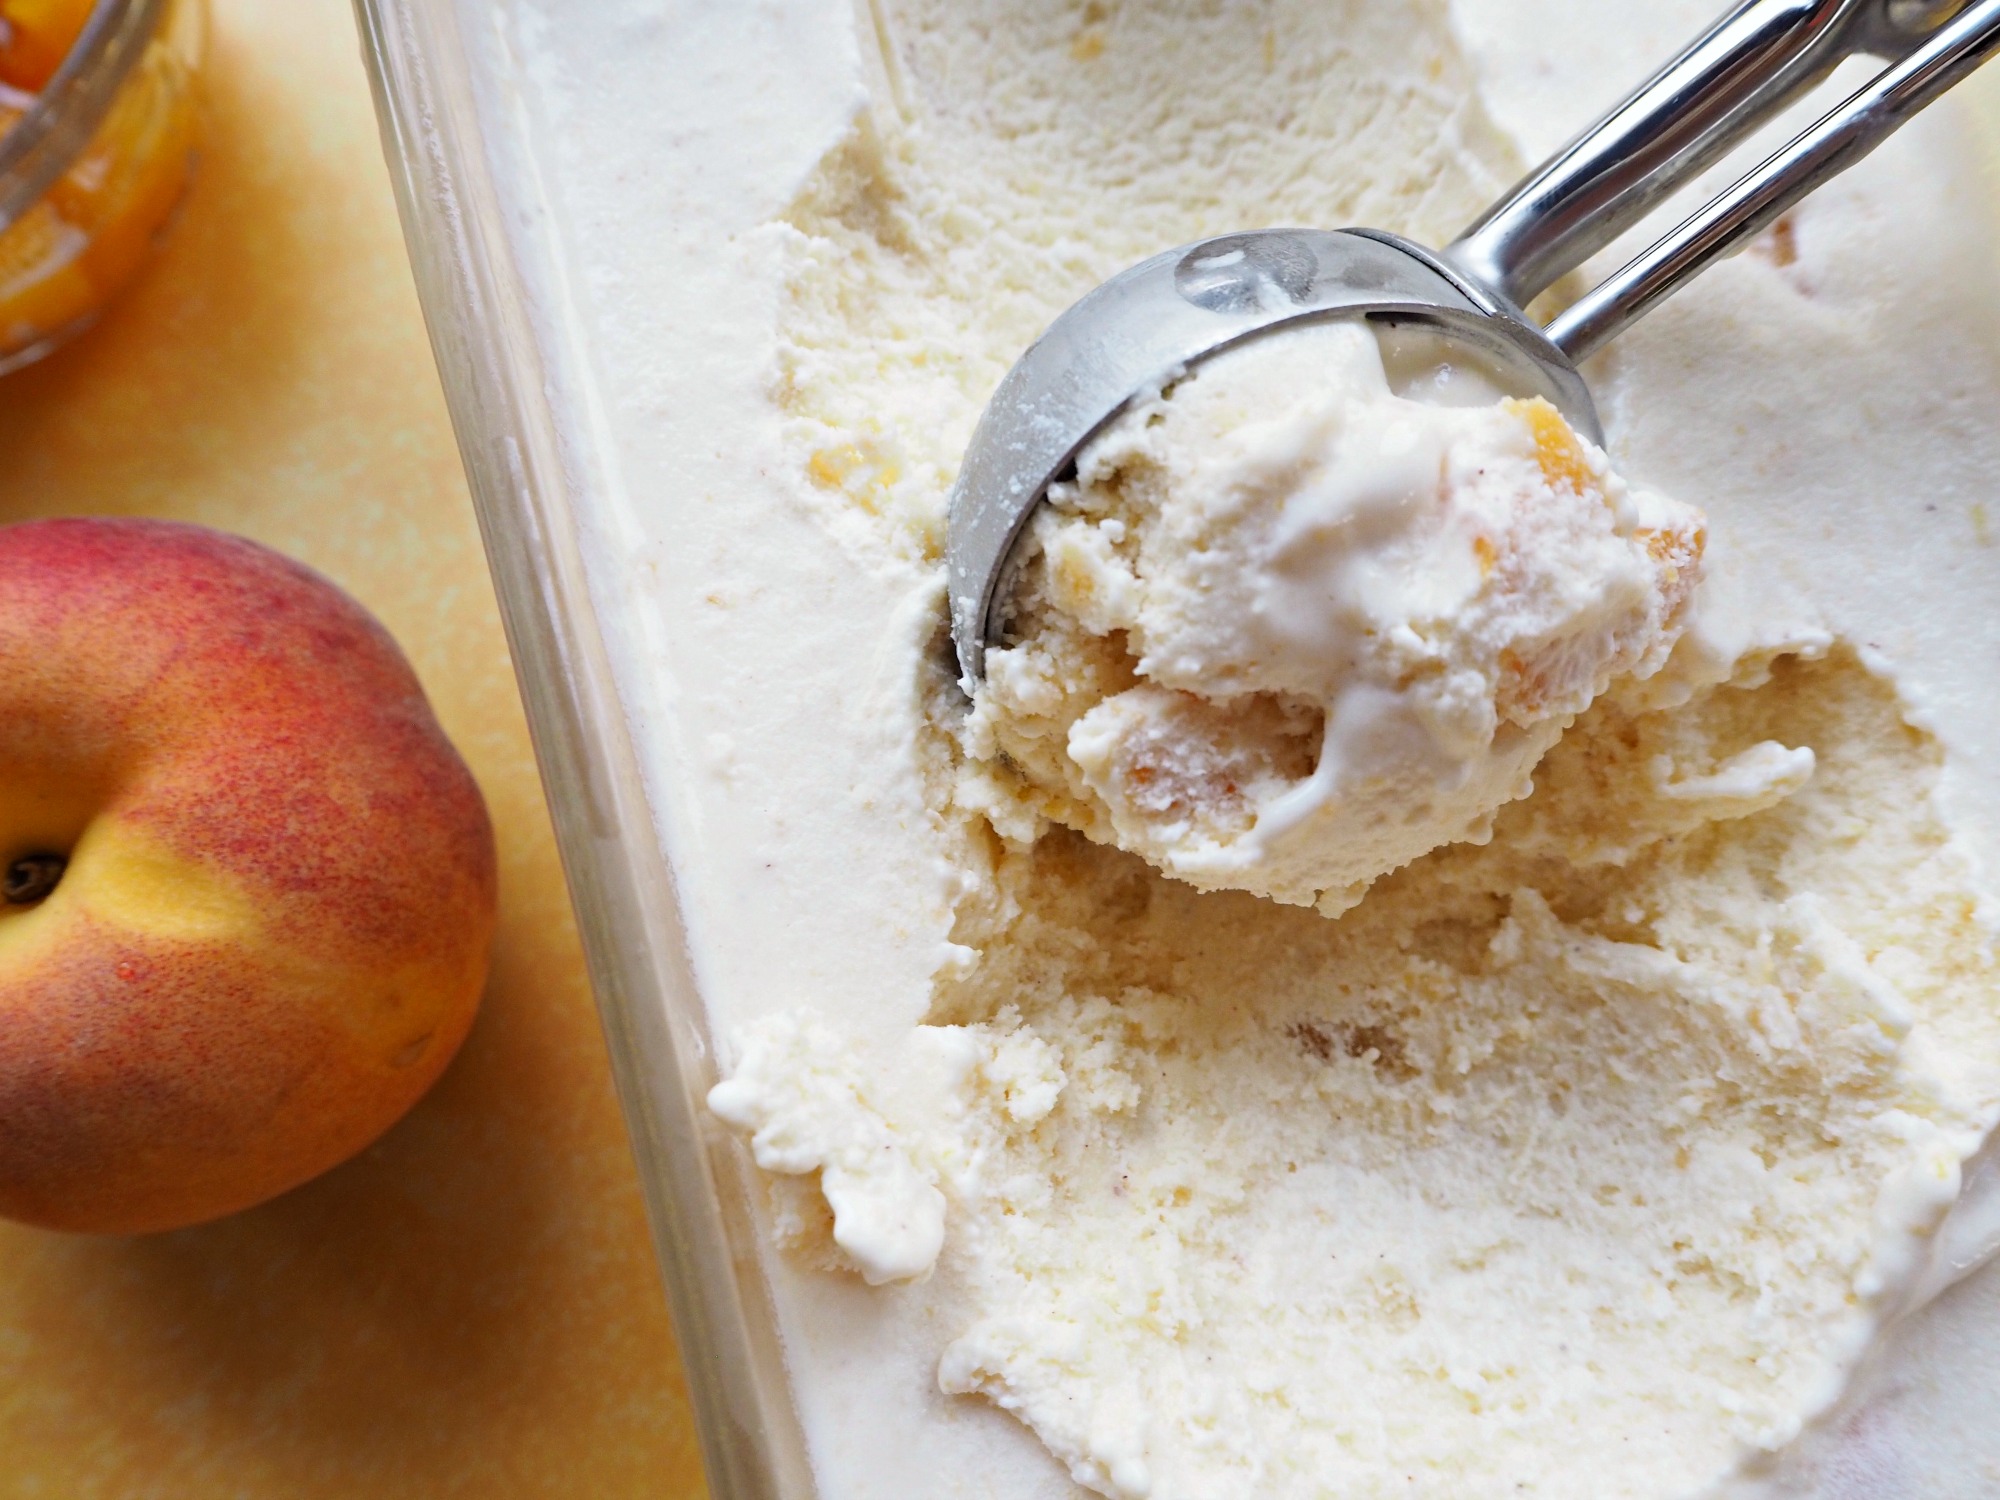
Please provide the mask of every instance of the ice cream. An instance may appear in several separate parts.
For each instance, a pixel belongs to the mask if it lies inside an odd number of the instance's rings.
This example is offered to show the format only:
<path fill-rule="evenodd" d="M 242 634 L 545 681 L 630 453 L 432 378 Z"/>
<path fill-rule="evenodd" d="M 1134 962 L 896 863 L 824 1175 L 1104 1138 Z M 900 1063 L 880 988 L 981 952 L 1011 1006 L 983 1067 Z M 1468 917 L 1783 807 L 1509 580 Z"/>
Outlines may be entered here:
<path fill-rule="evenodd" d="M 1036 782 L 998 780 L 949 661 L 938 556 L 944 494 L 978 411 L 1009 363 L 1058 310 L 1102 277 L 1164 246 L 1263 223 L 1376 224 L 1439 244 L 1519 171 L 1709 19 L 1707 0 L 1515 0 L 1080 4 L 1019 0 L 810 0 L 562 7 L 518 0 L 503 30 L 520 68 L 496 94 L 496 154 L 522 129 L 517 218 L 544 307 L 549 380 L 569 415 L 596 591 L 677 879 L 718 1056 L 716 1105 L 754 1169 L 761 1259 L 820 1496 L 1584 1495 L 1619 1500 L 1753 1493 L 1882 1499 L 1990 1494 L 1994 1442 L 1955 1417 L 1997 1393 L 1989 1272 L 1943 1290 L 1981 1259 L 1961 1185 L 2000 1104 L 1989 854 L 2000 831 L 2000 556 L 1989 512 L 2000 464 L 2000 297 L 1984 167 L 1944 105 L 1632 333 L 1593 375 L 1618 473 L 1708 514 L 1707 570 L 1667 666 L 1612 682 L 1548 752 L 1484 845 L 1448 844 L 1387 875 L 1338 919 L 1243 892 L 1204 891 L 1045 818 Z"/>
<path fill-rule="evenodd" d="M 1498 807 L 1527 793 L 1532 769 L 1556 738 L 1617 677 L 1647 678 L 1665 663 L 1699 572 L 1703 523 L 1695 510 L 1628 487 L 1550 405 L 1475 390 L 1448 404 L 1393 390 L 1375 331 L 1358 321 L 1314 325 L 1227 351 L 1138 403 L 1089 445 L 1031 524 L 1004 647 L 990 653 L 968 737 L 979 759 L 998 763 L 994 808 L 1006 807 L 1008 773 L 1025 775 L 1037 810 L 1203 889 L 1240 889 L 1336 915 L 1358 902 L 1374 879 L 1449 841 L 1485 842 Z"/>
<path fill-rule="evenodd" d="M 1438 1493 L 1693 1495 L 1740 1451 L 1789 1439 L 1900 1296 L 1905 1267 L 1952 1197 L 1997 1085 L 1990 994 L 2000 974 L 1972 919 L 1970 874 L 1928 805 L 1936 751 L 1902 725 L 1892 693 L 1847 653 L 1813 650 L 1669 711 L 1600 705 L 1549 755 L 1537 794 L 1503 813 L 1489 847 L 1446 850 L 1385 882 L 1339 923 L 1244 896 L 1200 896 L 1070 837 L 1045 837 L 1005 878 L 1019 910 L 978 936 L 988 958 L 941 1001 L 958 1020 L 875 1054 L 801 1016 L 764 1022 L 719 1101 L 777 1171 L 827 1168 L 833 1260 L 805 1215 L 785 1232 L 825 1265 L 851 1254 L 870 1279 L 909 1273 L 919 1256 L 869 1260 L 935 1201 L 974 1316 L 940 1355 L 944 1389 L 981 1392 L 1025 1419 L 1085 1486 L 1108 1495 L 1392 1494 L 1412 1468 Z M 766 1143 L 808 1127 L 840 1143 L 786 1162 Z M 852 1162 L 877 1179 L 865 1201 L 839 1175 Z"/>

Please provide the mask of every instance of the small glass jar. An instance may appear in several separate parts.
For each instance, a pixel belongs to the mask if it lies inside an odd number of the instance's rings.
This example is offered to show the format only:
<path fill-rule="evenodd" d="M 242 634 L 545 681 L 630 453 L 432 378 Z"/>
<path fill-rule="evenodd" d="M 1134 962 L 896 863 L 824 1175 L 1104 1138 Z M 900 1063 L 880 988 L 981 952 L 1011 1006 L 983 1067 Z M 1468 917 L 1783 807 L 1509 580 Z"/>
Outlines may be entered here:
<path fill-rule="evenodd" d="M 0 375 L 39 359 L 91 324 L 110 300 L 131 280 L 183 195 L 192 168 L 199 130 L 197 84 L 206 31 L 203 0 L 16 0 L 0 7 Z M 32 92 L 7 76 L 33 84 L 53 68 Z"/>

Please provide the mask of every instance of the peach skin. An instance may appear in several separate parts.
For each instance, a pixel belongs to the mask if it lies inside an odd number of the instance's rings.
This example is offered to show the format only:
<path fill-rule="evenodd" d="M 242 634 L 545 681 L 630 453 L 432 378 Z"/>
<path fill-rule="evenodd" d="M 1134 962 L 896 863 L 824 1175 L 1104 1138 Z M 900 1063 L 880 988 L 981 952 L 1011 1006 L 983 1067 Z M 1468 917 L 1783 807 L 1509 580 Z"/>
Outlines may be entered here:
<path fill-rule="evenodd" d="M 372 1141 L 420 1097 L 455 1054 L 477 1010 L 495 918 L 495 847 L 483 800 L 392 639 L 357 603 L 312 571 L 251 542 L 178 522 L 59 519 L 0 528 L 0 1015 L 0 1214 L 56 1228 L 125 1233 L 177 1227 L 247 1207 L 324 1171 Z"/>

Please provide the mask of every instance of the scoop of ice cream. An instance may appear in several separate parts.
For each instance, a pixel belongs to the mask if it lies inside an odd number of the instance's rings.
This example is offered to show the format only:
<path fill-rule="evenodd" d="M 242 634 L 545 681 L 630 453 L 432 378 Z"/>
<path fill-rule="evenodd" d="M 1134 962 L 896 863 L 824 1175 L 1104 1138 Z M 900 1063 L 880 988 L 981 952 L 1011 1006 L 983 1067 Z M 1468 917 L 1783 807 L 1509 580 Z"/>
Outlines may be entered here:
<path fill-rule="evenodd" d="M 1374 879 L 1447 842 L 1485 840 L 1496 808 L 1529 792 L 1531 770 L 1572 719 L 1617 678 L 1655 673 L 1671 649 L 1700 569 L 1704 521 L 1696 509 L 1626 486 L 1551 405 L 1538 399 L 1443 404 L 1390 379 L 1375 333 L 1360 323 L 1335 321 L 1267 338 L 1217 356 L 1125 414 L 1082 452 L 1075 481 L 1056 486 L 1032 526 L 1003 647 L 992 652 L 970 725 L 973 753 L 1018 768 L 1035 809 L 1203 889 L 1238 888 L 1335 914 L 1353 906 Z"/>

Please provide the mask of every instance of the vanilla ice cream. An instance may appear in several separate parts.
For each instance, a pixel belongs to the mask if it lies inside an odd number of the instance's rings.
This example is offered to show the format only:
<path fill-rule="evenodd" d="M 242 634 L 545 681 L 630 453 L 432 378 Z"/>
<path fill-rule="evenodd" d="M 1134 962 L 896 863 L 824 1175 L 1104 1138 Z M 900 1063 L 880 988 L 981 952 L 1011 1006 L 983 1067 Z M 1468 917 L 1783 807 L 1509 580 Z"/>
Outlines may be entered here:
<path fill-rule="evenodd" d="M 1031 783 L 1016 799 L 1203 889 L 1242 889 L 1336 915 L 1357 903 L 1374 879 L 1449 841 L 1485 842 L 1498 807 L 1529 792 L 1531 770 L 1570 721 L 1620 676 L 1648 677 L 1666 662 L 1698 573 L 1703 527 L 1697 511 L 1627 487 L 1544 400 L 1440 404 L 1396 393 L 1371 327 L 1343 320 L 1309 326 L 1230 349 L 1132 407 L 1080 454 L 1075 481 L 1058 483 L 1031 525 L 1007 634 L 1016 643 L 990 652 L 971 725 L 974 755 Z M 1005 784 L 995 790 L 996 825 L 1013 828 Z"/>
<path fill-rule="evenodd" d="M 756 1188 L 756 1243 L 821 1498 L 1379 1496 L 1952 1500 L 1993 1494 L 2000 1359 L 1978 1153 L 2000 1109 L 2000 1000 L 1991 855 L 2000 832 L 2000 427 L 2000 280 L 1985 163 L 1948 102 L 1655 314 L 1592 369 L 1610 457 L 1539 436 L 1533 409 L 1487 404 L 1404 415 L 1457 479 L 1379 542 L 1391 587 L 1339 596 L 1422 634 L 1466 694 L 1390 708 L 1481 789 L 1342 874 L 1272 831 L 1285 798 L 1395 760 L 1336 731 L 1344 679 L 1274 676 L 1291 646 L 1355 628 L 1306 609 L 1268 655 L 1154 583 L 1145 537 L 1224 516 L 1255 435 L 1196 374 L 1150 404 L 1147 431 L 1112 432 L 1044 518 L 1010 671 L 1057 670 L 1041 702 L 967 704 L 944 627 L 943 507 L 960 453 L 1001 374 L 1057 312 L 1107 275 L 1164 247 L 1259 224 L 1378 225 L 1435 245 L 1712 15 L 1706 0 L 681 0 L 515 1 L 492 26 L 509 69 L 489 101 L 583 509 L 593 587 L 675 875 L 718 1058 L 713 1104 Z M 1263 422 L 1296 421 L 1297 484 L 1241 531 L 1226 588 L 1266 587 L 1280 518 L 1365 511 L 1342 468 L 1341 393 L 1398 412 L 1381 390 L 1321 381 L 1327 349 Z M 1152 670 L 1169 692 L 1231 679 L 1267 705 L 1173 740 L 1174 753 L 1243 758 L 1237 796 L 1190 798 L 1185 831 L 1138 783 Z M 1259 867 L 1293 901 L 1375 883 L 1339 917 L 1178 876 L 1187 857 Z M 1151 488 L 1155 434 L 1208 421 L 1211 487 Z M 1515 640 L 1575 643 L 1537 708 L 1492 668 Z M 1499 563 L 1516 505 L 1544 507 L 1571 536 L 1519 540 L 1519 583 Z M 1153 630 L 1191 642 L 1204 673 L 1178 679 Z M 1511 476 L 1466 479 L 1454 453 L 1500 455 Z M 1589 588 L 1564 571 L 1571 545 L 1600 550 Z M 1509 731 L 1554 745 L 1503 766 Z"/>

